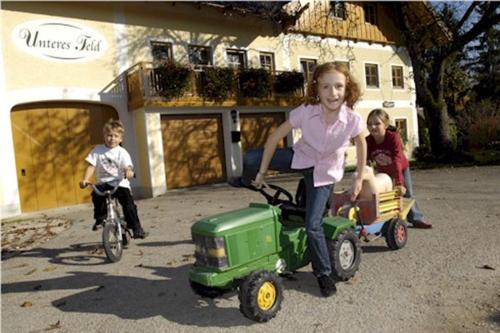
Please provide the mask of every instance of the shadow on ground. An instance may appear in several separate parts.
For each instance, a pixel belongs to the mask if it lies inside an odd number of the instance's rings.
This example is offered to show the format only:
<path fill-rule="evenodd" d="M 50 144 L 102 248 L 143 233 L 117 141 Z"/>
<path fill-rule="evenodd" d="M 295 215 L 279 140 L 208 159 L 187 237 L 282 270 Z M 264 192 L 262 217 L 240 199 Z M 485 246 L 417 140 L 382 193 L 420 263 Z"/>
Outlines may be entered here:
<path fill-rule="evenodd" d="M 71 295 L 54 300 L 50 303 L 55 307 L 64 312 L 110 314 L 125 319 L 143 319 L 158 316 L 162 316 L 166 319 L 180 324 L 204 327 L 227 327 L 256 324 L 242 316 L 237 307 L 228 307 L 218 306 L 222 299 L 201 299 L 192 292 L 188 283 L 188 274 L 189 264 L 173 268 L 146 266 L 139 265 L 132 269 L 149 269 L 161 279 L 150 279 L 128 276 L 109 275 L 105 273 L 87 272 L 68 272 L 69 276 L 50 279 L 2 284 L 2 294 L 43 292 L 57 290 L 82 290 Z M 225 297 L 234 297 L 233 292 Z"/>

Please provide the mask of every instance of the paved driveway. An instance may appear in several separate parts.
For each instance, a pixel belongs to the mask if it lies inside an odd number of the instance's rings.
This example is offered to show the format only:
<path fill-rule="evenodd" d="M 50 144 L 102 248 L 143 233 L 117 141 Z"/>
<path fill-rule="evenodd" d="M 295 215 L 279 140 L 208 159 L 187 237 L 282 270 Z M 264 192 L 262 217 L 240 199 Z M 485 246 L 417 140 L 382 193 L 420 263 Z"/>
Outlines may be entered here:
<path fill-rule="evenodd" d="M 145 227 L 152 234 L 147 239 L 134 242 L 126 251 L 121 262 L 114 264 L 107 263 L 100 247 L 100 233 L 91 231 L 91 206 L 46 212 L 47 216 L 71 219 L 73 226 L 42 245 L 2 262 L 2 332 L 180 332 L 357 332 L 500 332 L 500 166 L 490 167 L 414 171 L 413 176 L 416 195 L 422 209 L 435 226 L 432 230 L 410 229 L 408 245 L 400 251 L 389 251 L 382 239 L 363 245 L 363 258 L 359 272 L 351 281 L 338 284 L 338 294 L 328 299 L 321 298 L 315 280 L 307 266 L 285 282 L 285 298 L 278 316 L 266 324 L 256 324 L 240 315 L 237 294 L 231 294 L 215 300 L 200 299 L 191 292 L 187 278 L 194 248 L 190 241 L 190 225 L 201 217 L 245 206 L 251 201 L 263 201 L 259 194 L 222 185 L 172 192 L 161 197 L 138 201 L 139 213 Z M 296 177 L 285 177 L 279 180 L 280 184 L 290 189 L 295 187 Z M 346 188 L 347 183 L 343 182 L 336 189 Z"/>

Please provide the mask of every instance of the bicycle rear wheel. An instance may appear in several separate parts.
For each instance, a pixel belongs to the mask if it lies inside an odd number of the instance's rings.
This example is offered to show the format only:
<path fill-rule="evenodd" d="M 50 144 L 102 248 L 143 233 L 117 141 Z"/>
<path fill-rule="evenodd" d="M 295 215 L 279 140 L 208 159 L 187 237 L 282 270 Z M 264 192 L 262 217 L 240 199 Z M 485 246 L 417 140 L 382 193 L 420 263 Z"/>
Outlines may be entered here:
<path fill-rule="evenodd" d="M 118 229 L 117 224 L 118 222 L 112 221 L 114 222 L 107 222 L 104 227 L 102 237 L 103 244 L 106 255 L 108 259 L 112 262 L 117 262 L 121 259 L 123 250 L 122 243 L 119 239 Z"/>

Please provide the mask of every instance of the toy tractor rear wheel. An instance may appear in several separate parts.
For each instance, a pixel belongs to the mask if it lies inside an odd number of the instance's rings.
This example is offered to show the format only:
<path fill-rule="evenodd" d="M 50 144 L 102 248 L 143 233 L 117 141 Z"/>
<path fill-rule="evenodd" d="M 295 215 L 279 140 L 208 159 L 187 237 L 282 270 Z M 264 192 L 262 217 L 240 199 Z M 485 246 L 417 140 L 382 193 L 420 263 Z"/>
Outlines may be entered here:
<path fill-rule="evenodd" d="M 283 299 L 283 290 L 281 278 L 276 273 L 268 271 L 257 271 L 248 276 L 241 284 L 239 288 L 240 311 L 242 312 L 245 317 L 258 322 L 265 322 L 273 318 L 281 308 L 281 304 Z"/>
<path fill-rule="evenodd" d="M 327 242 L 330 254 L 330 258 L 332 267 L 332 277 L 341 281 L 346 281 L 354 276 L 359 267 L 361 260 L 361 253 L 362 253 L 360 241 L 352 229 L 346 229 L 338 234 L 336 238 L 332 240 L 328 240 Z"/>
<path fill-rule="evenodd" d="M 190 280 L 190 286 L 194 293 L 200 296 L 208 298 L 215 298 L 222 295 L 225 291 L 218 288 L 209 287 Z"/>
<path fill-rule="evenodd" d="M 397 250 L 402 248 L 406 245 L 408 233 L 406 224 L 403 220 L 399 219 L 393 219 L 387 223 L 389 223 L 387 227 L 385 232 L 385 236 L 386 242 L 389 248 L 393 250 Z"/>

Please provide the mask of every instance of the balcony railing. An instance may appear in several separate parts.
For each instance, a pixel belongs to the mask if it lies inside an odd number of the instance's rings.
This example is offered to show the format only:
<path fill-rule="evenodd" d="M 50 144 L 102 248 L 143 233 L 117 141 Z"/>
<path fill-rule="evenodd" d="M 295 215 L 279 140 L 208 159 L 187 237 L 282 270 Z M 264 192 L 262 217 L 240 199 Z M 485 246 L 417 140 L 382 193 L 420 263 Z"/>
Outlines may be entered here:
<path fill-rule="evenodd" d="M 283 91 L 283 76 L 281 76 L 281 82 L 277 82 L 281 74 L 293 75 L 289 72 L 277 71 L 270 73 L 269 88 L 258 96 L 252 94 L 252 87 L 242 87 L 241 72 L 235 69 L 233 73 L 233 82 L 227 94 L 222 94 L 225 98 L 217 98 L 209 97 L 214 94 L 212 86 L 211 95 L 207 96 L 209 80 L 206 75 L 207 69 L 216 67 L 205 67 L 189 69 L 189 83 L 179 96 L 171 96 L 167 91 L 172 88 L 171 80 L 152 63 L 141 62 L 137 64 L 128 70 L 126 74 L 129 109 L 131 111 L 144 106 L 222 106 L 227 107 L 239 105 L 258 106 L 287 106 L 300 104 L 304 96 L 304 83 L 297 87 L 297 78 L 300 74 L 294 73 L 295 83 L 296 89 L 285 89 L 286 93 L 280 93 L 276 91 Z M 281 89 L 276 89 L 278 83 L 281 84 Z"/>

